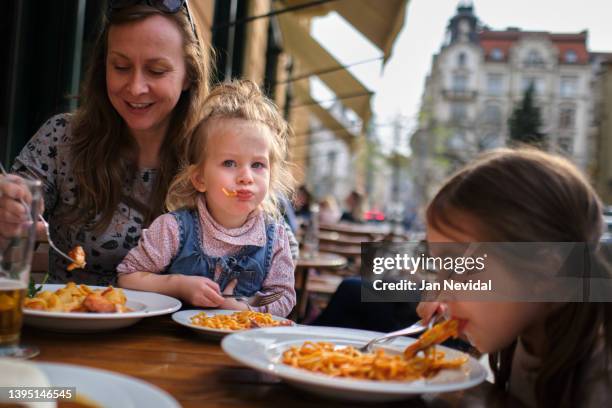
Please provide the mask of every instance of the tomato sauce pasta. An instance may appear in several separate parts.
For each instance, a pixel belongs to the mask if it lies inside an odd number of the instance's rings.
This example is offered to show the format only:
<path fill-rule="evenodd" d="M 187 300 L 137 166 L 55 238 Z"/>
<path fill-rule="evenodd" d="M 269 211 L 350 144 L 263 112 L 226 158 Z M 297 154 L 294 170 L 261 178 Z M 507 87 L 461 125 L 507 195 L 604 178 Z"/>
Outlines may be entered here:
<path fill-rule="evenodd" d="M 241 311 L 226 315 L 217 314 L 209 317 L 205 312 L 201 312 L 191 318 L 191 323 L 200 326 L 210 328 L 226 330 L 241 330 L 262 327 L 284 326 L 292 324 L 288 321 L 280 321 L 274 320 L 272 314 L 252 311 Z"/>
<path fill-rule="evenodd" d="M 300 346 L 294 346 L 284 352 L 282 356 L 282 362 L 291 366 L 336 377 L 384 381 L 410 381 L 433 376 L 443 369 L 457 369 L 468 360 L 467 356 L 446 360 L 444 352 L 435 350 L 434 343 L 427 341 L 427 346 L 421 349 L 422 353 L 416 353 L 387 354 L 384 350 L 379 349 L 372 353 L 362 353 L 353 347 L 337 347 L 331 342 L 316 342 L 306 341 Z M 437 334 L 442 332 L 456 334 L 457 322 L 444 326 L 446 322 L 437 328 L 431 329 L 420 337 L 431 340 L 432 333 Z M 406 349 L 414 350 L 413 345 Z M 418 340 L 413 344 L 419 344 Z"/>

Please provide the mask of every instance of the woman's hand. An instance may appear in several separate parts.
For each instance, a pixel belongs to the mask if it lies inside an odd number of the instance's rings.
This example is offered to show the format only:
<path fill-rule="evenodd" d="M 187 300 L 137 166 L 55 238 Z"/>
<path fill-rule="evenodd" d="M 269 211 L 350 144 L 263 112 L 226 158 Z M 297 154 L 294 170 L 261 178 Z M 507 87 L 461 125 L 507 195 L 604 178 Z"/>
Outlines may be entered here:
<path fill-rule="evenodd" d="M 195 306 L 206 307 L 218 307 L 223 304 L 225 299 L 221 296 L 221 292 L 218 284 L 208 278 L 196 276 L 181 275 L 180 289 L 180 297 Z"/>
<path fill-rule="evenodd" d="M 21 234 L 25 225 L 30 222 L 28 206 L 32 203 L 32 197 L 30 191 L 23 183 L 21 177 L 14 175 L 8 175 L 6 176 L 0 175 L 0 233 L 3 237 L 8 238 L 17 236 Z"/>
<path fill-rule="evenodd" d="M 447 307 L 444 303 L 438 302 L 420 302 L 416 309 L 417 314 L 419 315 L 425 324 L 427 324 L 434 314 L 437 313 L 443 314 L 447 312 Z"/>

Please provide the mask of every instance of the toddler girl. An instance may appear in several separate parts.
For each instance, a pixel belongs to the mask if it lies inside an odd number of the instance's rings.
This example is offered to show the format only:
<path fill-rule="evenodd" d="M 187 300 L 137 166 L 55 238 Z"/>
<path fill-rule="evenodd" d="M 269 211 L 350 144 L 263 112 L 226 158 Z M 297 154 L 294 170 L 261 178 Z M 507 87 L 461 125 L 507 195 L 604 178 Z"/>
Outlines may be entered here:
<path fill-rule="evenodd" d="M 496 384 L 528 406 L 549 407 L 606 406 L 612 398 L 612 385 L 610 381 L 612 344 L 612 303 L 596 303 L 478 302 L 455 301 L 442 305 L 434 302 L 420 304 L 417 313 L 427 320 L 437 308 L 446 308 L 450 315 L 462 321 L 463 332 L 472 344 L 482 352 L 488 353 Z M 582 174 L 566 159 L 539 151 L 502 149 L 487 154 L 453 176 L 434 197 L 426 212 L 428 242 L 582 242 L 597 245 L 602 231 L 602 207 L 596 194 Z"/>
<path fill-rule="evenodd" d="M 283 226 L 277 198 L 289 194 L 292 179 L 286 160 L 288 127 L 274 104 L 262 94 L 256 85 L 249 81 L 234 81 L 217 86 L 210 94 L 203 105 L 204 117 L 194 134 L 188 150 L 189 163 L 171 183 L 166 202 L 170 213 L 159 216 L 143 234 L 137 247 L 130 251 L 118 268 L 120 286 L 135 289 L 162 293 L 182 299 L 196 306 L 243 310 L 247 304 L 221 296 L 231 294 L 250 296 L 258 292 L 267 293 L 282 291 L 283 295 L 277 302 L 253 309 L 281 316 L 287 316 L 295 304 L 294 269 L 288 234 Z"/>

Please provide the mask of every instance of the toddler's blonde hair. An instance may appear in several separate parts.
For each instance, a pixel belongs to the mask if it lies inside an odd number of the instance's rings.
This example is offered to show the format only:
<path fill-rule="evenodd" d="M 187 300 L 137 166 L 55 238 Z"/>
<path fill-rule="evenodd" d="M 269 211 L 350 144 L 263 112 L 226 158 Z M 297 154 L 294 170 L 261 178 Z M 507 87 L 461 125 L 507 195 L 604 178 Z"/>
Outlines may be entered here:
<path fill-rule="evenodd" d="M 288 143 L 289 127 L 274 103 L 264 95 L 256 84 L 249 80 L 233 80 L 218 85 L 210 93 L 203 103 L 203 118 L 196 128 L 187 148 L 187 163 L 175 178 L 170 186 L 166 200 L 166 207 L 171 211 L 181 208 L 195 208 L 199 192 L 193 186 L 191 180 L 191 174 L 199 169 L 206 157 L 208 136 L 208 125 L 212 120 L 227 119 L 241 119 L 257 122 L 265 125 L 270 129 L 273 136 L 270 141 L 270 185 L 268 193 L 261 204 L 261 209 L 267 214 L 276 219 L 281 218 L 281 212 L 279 208 L 281 196 L 289 197 L 293 192 L 294 179 L 290 171 L 290 164 L 288 160 Z"/>

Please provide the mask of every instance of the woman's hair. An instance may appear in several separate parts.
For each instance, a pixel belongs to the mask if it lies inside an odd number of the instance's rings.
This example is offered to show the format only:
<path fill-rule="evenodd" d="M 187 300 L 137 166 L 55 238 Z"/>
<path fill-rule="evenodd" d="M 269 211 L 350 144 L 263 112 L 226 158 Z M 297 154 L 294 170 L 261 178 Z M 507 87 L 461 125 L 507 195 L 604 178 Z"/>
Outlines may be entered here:
<path fill-rule="evenodd" d="M 484 155 L 451 177 L 432 200 L 426 212 L 427 223 L 440 231 L 442 227 L 461 230 L 453 221 L 452 216 L 463 213 L 470 215 L 477 221 L 475 226 L 479 240 L 491 242 L 581 242 L 597 244 L 602 232 L 602 208 L 599 198 L 584 176 L 567 159 L 533 149 L 498 149 Z M 606 354 L 612 354 L 612 303 L 566 303 L 546 318 L 545 327 L 547 343 L 535 386 L 538 406 L 579 406 L 577 385 L 579 368 L 593 351 L 603 329 Z M 489 357 L 497 385 L 504 388 L 508 386 L 515 343 Z"/>
<path fill-rule="evenodd" d="M 166 201 L 166 206 L 171 211 L 180 208 L 194 208 L 199 193 L 192 184 L 191 179 L 192 172 L 199 168 L 206 158 L 209 124 L 212 120 L 227 119 L 240 119 L 257 122 L 265 125 L 270 129 L 273 136 L 270 141 L 270 188 L 261 205 L 264 212 L 277 219 L 282 216 L 279 209 L 279 196 L 290 197 L 293 189 L 294 179 L 290 171 L 290 165 L 288 161 L 288 141 L 289 127 L 274 103 L 262 93 L 256 84 L 248 80 L 233 80 L 217 85 L 210 93 L 206 99 L 202 108 L 204 115 L 191 140 L 188 149 L 188 162 L 171 184 Z"/>
<path fill-rule="evenodd" d="M 93 52 L 80 94 L 80 106 L 72 121 L 73 141 L 71 145 L 74 176 L 78 186 L 76 209 L 61 215 L 63 221 L 69 223 L 86 224 L 98 216 L 97 220 L 90 227 L 97 230 L 103 230 L 108 226 L 119 203 L 122 202 L 143 214 L 145 226 L 164 211 L 164 200 L 170 183 L 184 159 L 185 148 L 193 131 L 201 117 L 201 104 L 208 91 L 209 71 L 207 49 L 199 41 L 193 31 L 185 10 L 170 15 L 142 3 L 113 11 L 108 18 L 104 17 L 103 28 L 92 48 Z M 106 85 L 106 61 L 108 45 L 109 27 L 140 21 L 155 15 L 161 15 L 175 23 L 182 35 L 188 89 L 183 91 L 173 111 L 169 126 L 159 152 L 159 166 L 155 183 L 150 197 L 140 199 L 122 194 L 122 186 L 133 181 L 137 173 L 137 144 L 127 133 L 126 125 L 109 100 Z"/>

